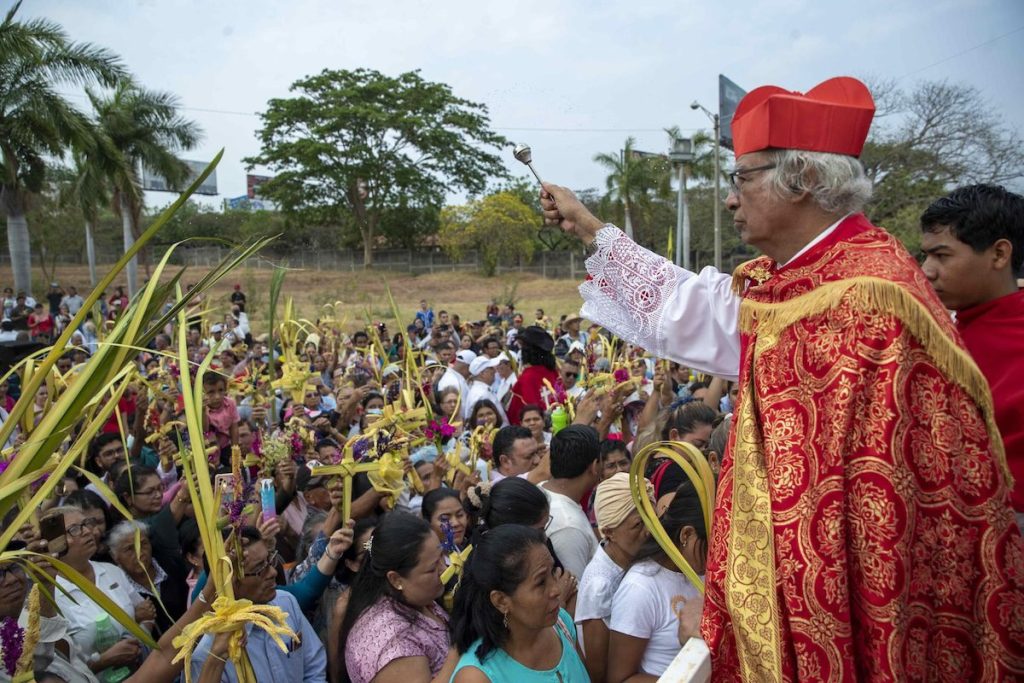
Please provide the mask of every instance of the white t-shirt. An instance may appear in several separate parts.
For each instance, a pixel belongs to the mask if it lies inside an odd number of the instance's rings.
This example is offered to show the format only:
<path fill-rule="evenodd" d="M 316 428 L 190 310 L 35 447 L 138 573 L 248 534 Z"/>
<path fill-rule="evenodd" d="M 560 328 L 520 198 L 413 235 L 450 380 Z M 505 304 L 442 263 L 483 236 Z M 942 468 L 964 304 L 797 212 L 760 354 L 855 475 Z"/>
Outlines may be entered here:
<path fill-rule="evenodd" d="M 608 626 L 612 610 L 613 596 L 626 571 L 615 563 L 600 545 L 593 558 L 586 568 L 579 581 L 574 619 L 577 625 L 577 631 L 581 647 L 586 648 L 583 639 L 583 621 L 601 619 Z"/>
<path fill-rule="evenodd" d="M 623 634 L 649 640 L 640 665 L 642 672 L 659 677 L 663 674 L 679 651 L 677 610 L 683 602 L 699 596 L 699 591 L 680 573 L 668 569 L 649 559 L 633 565 L 622 579 L 613 597 L 609 629 Z"/>
<path fill-rule="evenodd" d="M 59 574 L 57 578 L 59 585 L 70 595 L 58 590 L 54 595 L 58 607 L 68 623 L 68 635 L 72 638 L 81 657 L 86 659 L 95 652 L 96 618 L 107 613 L 76 586 Z M 134 608 L 143 601 L 143 597 L 134 590 L 128 577 L 122 569 L 112 564 L 101 562 L 91 562 L 95 577 L 95 586 L 130 616 L 134 616 Z M 125 636 L 126 631 L 119 623 L 111 619 L 111 623 Z"/>
<path fill-rule="evenodd" d="M 565 569 L 578 578 L 582 575 L 598 548 L 598 542 L 588 518 L 579 503 L 563 495 L 549 491 L 545 488 L 546 482 L 541 487 L 549 501 L 552 522 L 546 533 L 558 557 Z"/>

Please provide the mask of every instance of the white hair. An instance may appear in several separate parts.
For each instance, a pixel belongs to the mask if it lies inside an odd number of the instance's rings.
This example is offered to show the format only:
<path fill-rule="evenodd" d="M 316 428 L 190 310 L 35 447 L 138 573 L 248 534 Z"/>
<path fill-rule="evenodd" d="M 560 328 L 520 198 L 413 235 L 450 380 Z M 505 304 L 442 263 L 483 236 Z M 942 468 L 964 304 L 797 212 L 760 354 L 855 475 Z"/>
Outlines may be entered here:
<path fill-rule="evenodd" d="M 783 150 L 769 150 L 768 155 L 775 168 L 770 172 L 768 181 L 773 192 L 784 199 L 805 192 L 809 193 L 821 209 L 829 213 L 844 214 L 861 211 L 872 195 L 872 183 L 866 176 L 861 162 L 856 158 L 839 154 L 787 149 Z"/>
<path fill-rule="evenodd" d="M 136 531 L 148 539 L 149 533 L 149 528 L 147 524 L 136 520 L 126 520 L 117 524 L 109 533 L 107 543 L 108 547 L 112 549 L 119 548 L 124 541 L 130 539 L 134 539 Z"/>

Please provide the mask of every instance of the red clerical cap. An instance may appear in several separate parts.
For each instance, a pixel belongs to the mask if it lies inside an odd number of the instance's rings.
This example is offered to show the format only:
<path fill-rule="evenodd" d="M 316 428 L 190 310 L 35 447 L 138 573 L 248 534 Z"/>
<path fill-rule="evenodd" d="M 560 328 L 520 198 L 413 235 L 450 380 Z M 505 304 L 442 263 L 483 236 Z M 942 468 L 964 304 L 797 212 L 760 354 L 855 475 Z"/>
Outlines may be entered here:
<path fill-rule="evenodd" d="M 785 90 L 776 86 L 765 86 L 754 89 L 743 98 L 736 109 L 732 123 L 735 157 L 739 157 L 745 154 L 770 148 L 803 150 L 841 154 L 856 157 L 860 156 L 875 110 L 874 101 L 866 86 L 859 80 L 849 77 L 837 77 L 819 84 L 805 94 Z"/>

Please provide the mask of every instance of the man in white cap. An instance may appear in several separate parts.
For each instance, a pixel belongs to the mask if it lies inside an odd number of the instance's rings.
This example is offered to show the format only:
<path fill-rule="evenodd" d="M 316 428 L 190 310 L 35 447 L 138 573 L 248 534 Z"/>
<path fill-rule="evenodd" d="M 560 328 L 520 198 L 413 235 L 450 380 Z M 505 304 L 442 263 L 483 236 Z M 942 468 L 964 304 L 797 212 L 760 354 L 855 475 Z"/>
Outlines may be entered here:
<path fill-rule="evenodd" d="M 460 350 L 456 355 L 452 363 L 445 371 L 438 383 L 438 394 L 449 387 L 457 387 L 460 392 L 460 412 L 463 419 L 468 419 L 471 406 L 467 405 L 469 386 L 467 381 L 470 375 L 469 366 L 476 358 L 476 354 L 469 350 Z"/>
<path fill-rule="evenodd" d="M 230 342 L 224 335 L 224 325 L 220 323 L 216 323 L 210 328 L 211 334 L 211 338 L 206 341 L 206 345 L 217 355 L 226 349 L 230 348 Z"/>
<path fill-rule="evenodd" d="M 498 357 L 499 363 L 495 369 L 496 371 L 495 378 L 492 384 L 492 390 L 498 398 L 503 407 L 511 397 L 511 390 L 517 380 L 517 376 L 513 368 L 512 356 L 508 350 L 504 350 Z"/>
<path fill-rule="evenodd" d="M 488 400 L 495 404 L 498 411 L 499 424 L 503 425 L 508 423 L 507 417 L 498 397 L 492 389 L 497 367 L 502 362 L 502 357 L 489 358 L 485 355 L 480 355 L 474 359 L 470 366 L 469 371 L 471 378 L 464 413 L 468 415 L 479 400 Z"/>

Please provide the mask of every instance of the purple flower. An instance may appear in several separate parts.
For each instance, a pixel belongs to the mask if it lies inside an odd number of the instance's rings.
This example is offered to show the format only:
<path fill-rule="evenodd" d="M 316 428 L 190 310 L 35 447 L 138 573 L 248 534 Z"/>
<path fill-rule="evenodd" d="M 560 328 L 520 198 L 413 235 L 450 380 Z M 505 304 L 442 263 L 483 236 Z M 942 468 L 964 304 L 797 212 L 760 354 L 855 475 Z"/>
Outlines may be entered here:
<path fill-rule="evenodd" d="M 448 418 L 443 418 L 440 426 L 440 430 L 442 438 L 447 438 L 452 437 L 455 433 L 455 427 L 448 423 Z"/>
<path fill-rule="evenodd" d="M 302 438 L 299 434 L 292 432 L 290 438 L 290 443 L 293 455 L 294 456 L 301 456 L 305 451 L 305 444 Z"/>
<path fill-rule="evenodd" d="M 22 653 L 24 642 L 24 630 L 18 624 L 16 620 L 10 617 L 4 617 L 0 625 L 0 644 L 2 644 L 2 658 L 4 667 L 8 675 L 13 677 L 16 671 L 18 662 Z"/>
<path fill-rule="evenodd" d="M 441 529 L 443 537 L 442 544 L 441 543 L 444 552 L 449 554 L 454 552 L 458 552 L 458 548 L 455 542 L 454 532 L 449 519 L 447 515 L 442 515 L 441 520 Z"/>
<path fill-rule="evenodd" d="M 368 439 L 360 439 L 353 444 L 353 457 L 358 463 L 364 460 L 369 450 L 370 444 Z"/>
<path fill-rule="evenodd" d="M 622 383 L 628 381 L 630 378 L 629 371 L 624 368 L 620 368 L 615 370 L 613 374 L 614 378 L 617 383 Z"/>
<path fill-rule="evenodd" d="M 6 460 L 0 460 L 0 475 L 1 475 L 5 472 L 8 467 L 10 463 L 10 461 Z"/>
<path fill-rule="evenodd" d="M 382 431 L 377 433 L 376 437 L 375 450 L 377 457 L 382 457 L 387 453 L 391 440 L 391 436 L 386 432 Z"/>
<path fill-rule="evenodd" d="M 263 454 L 262 449 L 262 444 L 261 431 L 257 430 L 253 436 L 253 440 L 251 445 L 251 449 L 253 454 L 258 457 L 262 457 Z"/>

